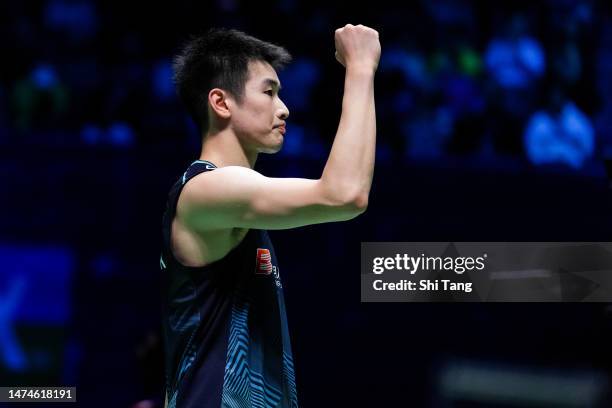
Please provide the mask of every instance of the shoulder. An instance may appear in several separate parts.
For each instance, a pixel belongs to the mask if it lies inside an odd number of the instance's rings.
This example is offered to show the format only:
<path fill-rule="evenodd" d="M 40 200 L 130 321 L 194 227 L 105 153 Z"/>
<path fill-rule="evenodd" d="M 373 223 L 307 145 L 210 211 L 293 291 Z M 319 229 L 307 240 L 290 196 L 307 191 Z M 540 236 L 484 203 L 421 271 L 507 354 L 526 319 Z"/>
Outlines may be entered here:
<path fill-rule="evenodd" d="M 222 187 L 227 186 L 228 183 L 241 185 L 245 184 L 245 182 L 254 178 L 260 178 L 265 177 L 253 169 L 240 166 L 228 166 L 209 171 L 200 173 L 188 180 L 183 187 L 183 191 L 191 191 L 198 188 L 205 187 Z"/>
<path fill-rule="evenodd" d="M 249 168 L 238 166 L 227 166 L 210 171 L 201 173 L 188 180 L 183 187 L 179 201 L 179 205 L 194 202 L 200 204 L 213 203 L 221 201 L 225 202 L 234 198 L 238 198 L 255 190 L 266 178 L 259 173 Z"/>
<path fill-rule="evenodd" d="M 209 171 L 200 173 L 187 180 L 183 187 L 177 202 L 176 212 L 177 218 L 187 218 L 192 221 L 199 220 L 196 224 L 203 223 L 209 227 L 232 226 L 232 222 L 228 224 L 226 218 L 230 215 L 248 208 L 251 202 L 251 198 L 255 196 L 265 177 L 259 173 L 249 168 L 237 166 L 228 166 Z M 186 223 L 191 225 L 191 221 Z"/>

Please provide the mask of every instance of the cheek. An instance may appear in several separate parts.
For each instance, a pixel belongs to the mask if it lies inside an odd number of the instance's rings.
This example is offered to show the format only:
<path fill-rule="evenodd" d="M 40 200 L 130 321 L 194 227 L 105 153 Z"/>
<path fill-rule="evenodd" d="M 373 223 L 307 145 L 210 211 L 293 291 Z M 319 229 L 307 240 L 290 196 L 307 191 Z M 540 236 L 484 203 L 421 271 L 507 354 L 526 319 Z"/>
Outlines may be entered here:
<path fill-rule="evenodd" d="M 245 125 L 249 126 L 249 125 L 255 128 L 265 128 L 269 127 L 272 116 L 271 117 L 271 112 L 273 112 L 273 108 L 272 103 L 266 100 L 262 101 L 258 101 L 258 103 L 253 103 L 249 108 L 246 115 L 245 119 L 250 122 Z"/>
<path fill-rule="evenodd" d="M 240 110 L 236 111 L 232 121 L 235 129 L 241 133 L 269 133 L 273 119 L 273 114 L 269 113 L 273 111 L 272 104 L 265 101 L 259 101 L 256 103 L 249 103 L 248 105 L 244 105 Z"/>
<path fill-rule="evenodd" d="M 253 104 L 253 110 L 258 116 L 262 116 L 268 114 L 274 110 L 274 104 L 272 98 L 266 95 L 262 95 L 265 97 L 258 98 L 257 102 Z"/>

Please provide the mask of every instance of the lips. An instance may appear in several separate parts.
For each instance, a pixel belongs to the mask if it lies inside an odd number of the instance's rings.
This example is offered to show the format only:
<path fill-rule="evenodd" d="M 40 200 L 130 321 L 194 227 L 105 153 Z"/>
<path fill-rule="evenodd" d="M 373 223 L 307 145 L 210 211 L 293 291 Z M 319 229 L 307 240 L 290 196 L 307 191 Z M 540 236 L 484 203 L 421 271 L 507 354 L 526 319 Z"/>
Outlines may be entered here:
<path fill-rule="evenodd" d="M 286 127 L 284 126 L 279 126 L 275 128 L 278 129 L 280 132 L 281 133 L 284 135 L 286 132 Z"/>

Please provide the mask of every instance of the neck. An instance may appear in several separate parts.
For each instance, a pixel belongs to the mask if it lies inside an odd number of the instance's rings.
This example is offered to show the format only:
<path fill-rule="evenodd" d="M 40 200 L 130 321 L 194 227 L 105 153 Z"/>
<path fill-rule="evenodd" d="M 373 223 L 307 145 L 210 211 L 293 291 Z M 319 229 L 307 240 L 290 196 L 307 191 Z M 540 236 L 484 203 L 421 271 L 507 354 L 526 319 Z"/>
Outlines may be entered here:
<path fill-rule="evenodd" d="M 257 151 L 249 151 L 241 144 L 239 139 L 231 129 L 226 128 L 219 131 L 215 130 L 211 130 L 204 136 L 202 146 L 201 153 L 199 159 L 211 162 L 218 167 L 233 166 L 238 166 L 247 167 L 253 169 L 258 155 Z"/>

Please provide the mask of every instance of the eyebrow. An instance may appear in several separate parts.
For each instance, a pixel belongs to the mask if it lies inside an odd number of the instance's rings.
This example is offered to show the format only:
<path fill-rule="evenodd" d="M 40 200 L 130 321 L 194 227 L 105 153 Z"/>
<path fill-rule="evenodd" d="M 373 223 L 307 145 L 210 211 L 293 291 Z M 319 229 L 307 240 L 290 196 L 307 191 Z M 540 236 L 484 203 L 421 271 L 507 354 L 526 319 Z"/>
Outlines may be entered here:
<path fill-rule="evenodd" d="M 267 78 L 263 80 L 263 82 L 264 84 L 272 87 L 277 87 L 280 91 L 282 88 L 281 84 L 277 81 L 271 78 Z"/>

